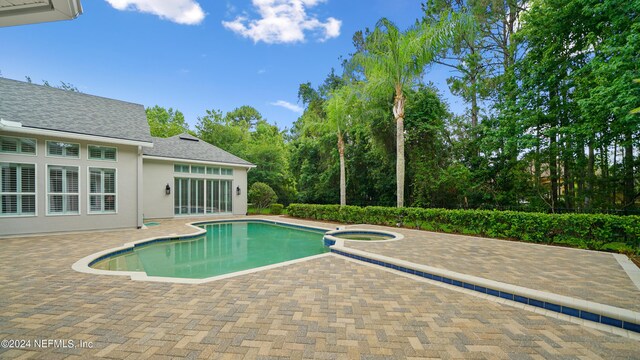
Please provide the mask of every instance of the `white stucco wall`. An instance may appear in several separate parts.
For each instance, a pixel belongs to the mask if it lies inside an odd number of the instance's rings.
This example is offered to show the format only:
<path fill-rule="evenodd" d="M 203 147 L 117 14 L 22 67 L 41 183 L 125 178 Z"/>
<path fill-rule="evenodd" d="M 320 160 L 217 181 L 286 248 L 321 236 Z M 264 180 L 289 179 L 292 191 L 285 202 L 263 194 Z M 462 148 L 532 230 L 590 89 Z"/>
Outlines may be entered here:
<path fill-rule="evenodd" d="M 138 150 L 136 146 L 115 145 L 110 143 L 90 142 L 61 138 L 32 136 L 21 136 L 37 139 L 37 152 L 36 156 L 16 154 L 0 153 L 0 162 L 35 164 L 36 168 L 36 216 L 12 216 L 0 215 L 0 236 L 7 235 L 92 230 L 99 230 L 121 228 L 135 228 L 137 224 L 137 176 L 137 168 Z M 47 215 L 47 165 L 77 166 L 79 170 L 79 215 Z M 116 168 L 117 213 L 105 214 L 88 214 L 88 192 L 89 184 L 88 177 L 89 167 L 106 168 Z M 46 155 L 46 140 L 67 142 L 80 144 L 80 158 L 51 157 Z M 88 160 L 88 145 L 108 146 L 117 148 L 117 161 Z M 22 137 L 16 133 L 0 133 L 0 135 L 15 137 Z"/>
<path fill-rule="evenodd" d="M 154 218 L 170 218 L 174 217 L 174 197 L 173 192 L 174 182 L 173 163 L 171 162 L 143 159 L 143 215 L 145 219 Z M 171 195 L 166 195 L 165 188 L 168 183 L 172 190 Z"/>
<path fill-rule="evenodd" d="M 174 218 L 174 177 L 232 180 L 232 193 L 233 215 L 245 215 L 247 211 L 247 168 L 235 167 L 229 165 L 223 166 L 233 168 L 233 176 L 199 174 L 187 173 L 174 173 L 174 164 L 198 165 L 202 166 L 207 164 L 199 163 L 191 163 L 187 161 L 177 160 L 160 160 L 143 158 L 143 190 L 144 206 L 143 213 L 145 219 L 162 218 Z M 168 183 L 171 188 L 171 194 L 166 196 L 165 189 Z M 241 188 L 240 195 L 237 195 L 236 190 L 237 186 Z M 215 214 L 196 215 L 199 216 L 215 216 Z M 221 167 L 221 165 L 212 164 L 211 166 Z"/>

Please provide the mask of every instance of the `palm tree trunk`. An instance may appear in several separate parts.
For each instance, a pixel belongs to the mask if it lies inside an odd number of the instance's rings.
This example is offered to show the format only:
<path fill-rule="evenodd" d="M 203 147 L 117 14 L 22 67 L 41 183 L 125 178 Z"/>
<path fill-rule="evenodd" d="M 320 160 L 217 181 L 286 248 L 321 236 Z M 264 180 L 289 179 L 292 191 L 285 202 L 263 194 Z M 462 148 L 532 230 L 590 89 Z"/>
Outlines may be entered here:
<path fill-rule="evenodd" d="M 338 145 L 340 165 L 340 205 L 345 207 L 346 203 L 346 178 L 345 161 L 344 154 L 345 150 L 344 141 L 342 134 L 338 131 Z"/>
<path fill-rule="evenodd" d="M 397 131 L 396 132 L 397 158 L 396 168 L 397 186 L 397 207 L 404 207 L 404 191 L 405 169 L 404 144 L 404 112 L 405 100 L 401 86 L 397 85 L 396 88 L 396 94 L 394 101 L 393 113 L 396 120 Z"/>

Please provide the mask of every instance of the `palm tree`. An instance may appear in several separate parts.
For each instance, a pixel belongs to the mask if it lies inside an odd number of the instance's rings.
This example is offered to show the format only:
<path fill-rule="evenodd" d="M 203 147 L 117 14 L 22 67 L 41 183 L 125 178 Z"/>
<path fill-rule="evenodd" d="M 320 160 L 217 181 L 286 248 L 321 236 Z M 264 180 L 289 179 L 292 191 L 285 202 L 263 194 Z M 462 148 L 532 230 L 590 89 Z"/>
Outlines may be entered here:
<path fill-rule="evenodd" d="M 357 103 L 357 98 L 355 90 L 352 85 L 346 85 L 331 92 L 329 98 L 324 105 L 328 120 L 325 124 L 328 131 L 335 132 L 337 136 L 337 144 L 340 161 L 340 206 L 346 206 L 346 181 L 345 158 L 345 143 L 344 139 L 347 129 L 350 125 L 353 119 L 358 116 L 359 107 Z"/>
<path fill-rule="evenodd" d="M 407 88 L 416 84 L 422 77 L 425 66 L 432 63 L 448 46 L 456 33 L 471 26 L 473 20 L 467 14 L 441 14 L 439 22 L 427 22 L 417 23 L 402 33 L 393 22 L 385 18 L 379 20 L 375 29 L 368 38 L 363 51 L 354 55 L 354 61 L 362 67 L 372 91 L 382 91 L 388 94 L 389 90 L 393 90 L 394 97 L 393 114 L 396 121 L 396 149 L 397 207 L 404 207 L 404 181 L 405 171 L 404 148 L 404 113 L 406 97 L 404 93 Z"/>

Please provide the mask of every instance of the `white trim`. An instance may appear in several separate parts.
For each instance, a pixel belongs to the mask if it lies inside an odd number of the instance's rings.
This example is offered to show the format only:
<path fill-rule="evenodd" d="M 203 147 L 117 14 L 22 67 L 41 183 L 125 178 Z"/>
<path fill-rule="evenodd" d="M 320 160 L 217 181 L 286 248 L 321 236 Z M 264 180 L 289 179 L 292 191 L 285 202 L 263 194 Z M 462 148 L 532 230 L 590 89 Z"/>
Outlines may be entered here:
<path fill-rule="evenodd" d="M 87 158 L 85 158 L 89 161 L 95 161 L 111 163 L 117 163 L 119 158 L 119 148 L 116 146 L 100 145 L 88 143 L 87 145 L 86 143 Z M 115 160 L 105 159 L 100 159 L 90 158 L 90 152 L 89 147 L 92 147 L 90 146 L 101 148 L 108 148 L 115 149 L 116 151 L 116 158 Z"/>
<path fill-rule="evenodd" d="M 115 144 L 140 146 L 149 147 L 153 147 L 153 143 L 151 142 L 113 138 L 96 135 L 73 133 L 62 131 L 24 127 L 18 127 L 5 125 L 4 123 L 0 123 L 0 130 L 8 132 L 35 135 L 40 135 L 46 137 L 58 137 L 66 139 L 72 139 L 77 141 L 81 140 L 86 141 L 101 142 Z"/>
<path fill-rule="evenodd" d="M 114 215 L 118 214 L 119 206 L 119 193 L 118 174 L 118 169 L 114 167 L 110 167 L 94 166 L 89 165 L 87 168 L 87 215 Z M 90 187 L 91 176 L 90 171 L 93 167 L 93 169 L 108 170 L 114 170 L 115 182 L 115 211 L 111 211 L 107 212 L 103 211 L 91 211 L 91 205 L 90 200 L 92 195 L 98 195 L 103 196 L 104 201 L 104 196 L 108 194 L 103 192 L 101 193 L 91 193 L 91 185 Z M 101 180 L 104 185 L 104 177 Z"/>
<path fill-rule="evenodd" d="M 181 158 L 176 158 L 157 156 L 147 155 L 143 155 L 143 159 L 155 160 L 166 161 L 170 161 L 176 163 L 200 164 L 209 165 L 214 165 L 228 167 L 232 168 L 236 167 L 243 168 L 253 168 L 258 167 L 255 165 L 237 164 L 220 162 L 193 160 Z"/>
<path fill-rule="evenodd" d="M 46 202 L 45 216 L 78 216 L 82 214 L 81 209 L 81 167 L 78 165 L 62 165 L 45 163 L 45 168 L 46 173 L 45 182 L 45 204 Z M 74 167 L 78 169 L 78 213 L 51 213 L 49 206 L 49 176 L 50 178 L 49 166 L 60 167 Z M 57 194 L 62 195 L 67 194 L 74 194 L 72 193 L 53 193 L 54 195 Z"/>
<path fill-rule="evenodd" d="M 35 153 L 33 154 L 21 152 L 10 152 L 2 151 L 0 148 L 0 154 L 18 156 L 26 156 L 37 157 L 38 155 L 38 141 L 36 138 L 22 137 L 15 136 L 3 135 L 0 134 L 0 138 L 4 137 L 8 138 L 17 139 L 19 140 L 26 139 L 35 141 Z M 20 148 L 22 148 L 22 146 L 20 143 Z"/>
<path fill-rule="evenodd" d="M 78 160 L 82 158 L 81 155 L 81 149 L 82 147 L 80 143 L 69 142 L 65 141 L 53 140 L 45 140 L 45 157 L 52 158 L 78 159 Z M 48 144 L 50 143 L 60 143 L 72 145 L 78 145 L 78 156 L 76 157 L 69 156 L 63 155 L 52 155 L 49 153 L 49 149 Z"/>
<path fill-rule="evenodd" d="M 404 235 L 394 232 L 380 230 L 376 230 L 359 228 L 352 228 L 348 227 L 341 227 L 336 230 L 330 231 L 325 234 L 325 238 L 331 240 L 335 241 L 335 245 L 344 246 L 344 242 L 353 243 L 376 243 L 397 241 L 403 239 L 404 239 Z M 391 237 L 390 239 L 378 240 L 357 240 L 344 238 L 340 237 L 341 234 L 346 233 L 350 233 L 352 232 L 369 233 L 386 235 Z"/>
<path fill-rule="evenodd" d="M 14 162 L 12 161 L 0 161 L 0 163 L 12 163 L 20 165 L 34 165 L 34 194 L 35 200 L 34 207 L 35 205 L 35 210 L 34 214 L 16 214 L 14 215 L 10 214 L 4 215 L 0 214 L 0 219 L 13 218 L 24 218 L 37 217 L 38 215 L 38 174 L 38 164 L 36 163 Z"/>
<path fill-rule="evenodd" d="M 640 270 L 626 255 L 622 254 L 613 254 L 613 255 L 623 269 L 627 274 L 637 288 L 640 290 Z"/>

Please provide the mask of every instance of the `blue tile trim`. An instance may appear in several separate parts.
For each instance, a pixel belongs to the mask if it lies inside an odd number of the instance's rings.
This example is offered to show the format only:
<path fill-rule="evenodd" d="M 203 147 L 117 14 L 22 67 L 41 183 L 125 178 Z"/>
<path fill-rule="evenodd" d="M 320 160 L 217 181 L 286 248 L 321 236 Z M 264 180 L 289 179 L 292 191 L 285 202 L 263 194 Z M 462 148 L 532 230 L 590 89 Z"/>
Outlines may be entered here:
<path fill-rule="evenodd" d="M 537 307 L 544 308 L 544 302 L 535 299 L 531 299 L 530 297 L 529 301 L 529 305 L 535 306 Z"/>
<path fill-rule="evenodd" d="M 582 310 L 580 312 L 580 318 L 591 321 L 596 322 L 600 322 L 600 315 L 590 312 Z"/>
<path fill-rule="evenodd" d="M 640 333 L 640 325 L 638 324 L 628 322 L 624 322 L 623 327 L 625 330 L 629 330 L 631 331 Z"/>
<path fill-rule="evenodd" d="M 562 309 L 562 313 L 567 315 L 575 317 L 579 317 L 579 310 L 574 308 L 563 306 Z"/>
<path fill-rule="evenodd" d="M 464 288 L 473 290 L 475 289 L 473 284 L 467 283 L 463 283 L 463 286 Z"/>
<path fill-rule="evenodd" d="M 561 306 L 556 304 L 545 302 L 545 309 L 550 310 L 556 312 L 561 312 Z"/>
<path fill-rule="evenodd" d="M 514 300 L 521 303 L 528 304 L 528 298 L 517 295 L 514 295 Z"/>
<path fill-rule="evenodd" d="M 335 240 L 331 240 L 329 239 L 323 238 L 324 244 L 325 247 L 329 247 L 335 245 L 336 241 Z"/>
<path fill-rule="evenodd" d="M 606 316 L 601 316 L 601 322 L 604 324 L 616 327 L 623 327 L 623 321 L 616 319 L 611 318 Z"/>
<path fill-rule="evenodd" d="M 240 219 L 226 219 L 222 220 L 216 220 L 212 221 L 210 220 L 198 222 L 190 223 L 195 226 L 202 227 L 208 225 L 213 225 L 227 223 L 243 222 L 264 223 L 282 226 L 285 227 L 295 228 L 323 233 L 323 234 L 331 230 L 309 226 L 300 225 L 280 222 L 278 221 L 259 219 L 250 219 L 246 220 Z"/>
<path fill-rule="evenodd" d="M 340 255 L 370 263 L 412 274 L 425 278 L 435 280 L 456 286 L 477 291 L 483 293 L 517 302 L 526 304 L 575 317 L 635 332 L 640 333 L 640 324 L 628 322 L 598 314 L 561 305 L 499 291 L 497 290 L 459 281 L 445 277 L 388 263 L 382 261 L 370 259 L 362 256 L 352 254 L 335 249 L 331 249 L 331 252 Z"/>

